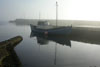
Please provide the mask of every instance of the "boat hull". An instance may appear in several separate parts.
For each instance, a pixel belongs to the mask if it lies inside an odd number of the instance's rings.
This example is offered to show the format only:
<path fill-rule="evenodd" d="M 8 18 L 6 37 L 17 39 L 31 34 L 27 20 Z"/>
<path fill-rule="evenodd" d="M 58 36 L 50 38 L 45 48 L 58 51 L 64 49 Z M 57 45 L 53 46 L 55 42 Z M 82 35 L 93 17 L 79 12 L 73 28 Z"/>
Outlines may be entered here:
<path fill-rule="evenodd" d="M 72 27 L 70 26 L 64 27 L 60 27 L 49 29 L 40 29 L 35 27 L 37 26 L 30 25 L 31 27 L 31 31 L 35 33 L 43 34 L 48 35 L 66 35 L 71 33 L 72 29 Z"/>

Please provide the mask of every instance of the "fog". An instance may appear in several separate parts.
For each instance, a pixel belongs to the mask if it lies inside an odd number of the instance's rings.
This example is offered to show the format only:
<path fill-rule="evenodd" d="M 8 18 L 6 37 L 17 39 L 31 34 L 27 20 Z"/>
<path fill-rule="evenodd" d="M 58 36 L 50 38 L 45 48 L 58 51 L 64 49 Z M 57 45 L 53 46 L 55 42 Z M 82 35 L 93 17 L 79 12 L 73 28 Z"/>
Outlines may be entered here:
<path fill-rule="evenodd" d="M 100 21 L 100 8 L 99 10 L 100 3 L 99 5 L 100 1 L 98 0 L 0 0 L 0 20 L 13 20 L 17 18 L 18 20 L 18 18 L 25 19 L 38 19 L 39 17 L 39 13 L 41 14 L 41 18 L 44 19 L 55 19 L 56 14 L 55 11 L 56 5 L 56 1 L 58 1 L 58 19 L 75 20 L 87 20 Z"/>

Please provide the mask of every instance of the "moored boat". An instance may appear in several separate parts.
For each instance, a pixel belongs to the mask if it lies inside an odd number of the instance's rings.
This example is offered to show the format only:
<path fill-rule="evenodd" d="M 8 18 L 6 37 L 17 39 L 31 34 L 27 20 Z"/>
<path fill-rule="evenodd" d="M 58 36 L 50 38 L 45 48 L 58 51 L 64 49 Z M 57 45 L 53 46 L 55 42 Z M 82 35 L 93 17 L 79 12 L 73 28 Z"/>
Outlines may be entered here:
<path fill-rule="evenodd" d="M 55 27 L 51 26 L 53 27 L 46 26 L 46 28 L 44 25 L 44 29 L 42 28 L 37 27 L 39 26 L 30 25 L 31 27 L 31 31 L 35 33 L 39 33 L 49 35 L 63 35 L 70 34 L 72 30 L 72 26 L 70 26 L 64 27 L 66 26 L 59 27 Z M 42 27 L 42 26 L 41 25 L 41 27 Z"/>
<path fill-rule="evenodd" d="M 40 21 L 38 21 L 38 25 L 36 26 L 32 25 L 31 23 L 30 27 L 31 25 L 31 31 L 36 32 L 34 33 L 39 33 L 49 35 L 65 35 L 71 33 L 72 27 L 73 26 L 58 26 L 57 23 L 58 19 L 57 21 L 58 17 L 57 12 L 58 14 L 57 9 L 58 9 L 57 6 L 58 8 L 58 3 L 56 1 L 56 26 L 50 25 L 51 24 L 47 21 L 38 20 Z"/>

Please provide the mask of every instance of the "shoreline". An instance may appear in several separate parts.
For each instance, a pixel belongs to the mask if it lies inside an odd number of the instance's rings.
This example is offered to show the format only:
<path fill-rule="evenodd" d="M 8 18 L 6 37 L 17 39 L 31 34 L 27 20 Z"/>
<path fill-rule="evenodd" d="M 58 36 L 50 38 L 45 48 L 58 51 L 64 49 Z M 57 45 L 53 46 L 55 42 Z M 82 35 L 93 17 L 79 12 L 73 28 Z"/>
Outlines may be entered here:
<path fill-rule="evenodd" d="M 6 66 L 13 67 L 21 67 L 22 65 L 15 51 L 14 52 L 14 47 L 18 44 L 23 40 L 21 36 L 16 36 L 16 37 L 6 40 L 2 42 L 0 42 L 0 67 L 8 67 Z"/>

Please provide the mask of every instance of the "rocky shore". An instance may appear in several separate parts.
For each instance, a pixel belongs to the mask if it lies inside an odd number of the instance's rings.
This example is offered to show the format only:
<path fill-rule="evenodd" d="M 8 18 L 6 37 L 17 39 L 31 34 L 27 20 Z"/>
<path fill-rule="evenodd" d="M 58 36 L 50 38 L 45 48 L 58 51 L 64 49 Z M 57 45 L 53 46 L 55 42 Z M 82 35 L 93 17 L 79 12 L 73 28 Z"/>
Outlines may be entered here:
<path fill-rule="evenodd" d="M 0 42 L 0 67 L 21 67 L 21 63 L 15 51 L 14 52 L 14 47 L 24 39 L 20 36 L 16 36 L 16 37 L 6 40 L 2 42 Z"/>

